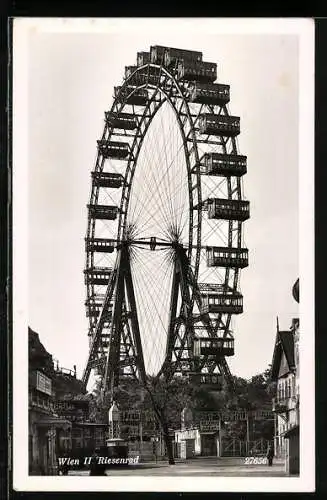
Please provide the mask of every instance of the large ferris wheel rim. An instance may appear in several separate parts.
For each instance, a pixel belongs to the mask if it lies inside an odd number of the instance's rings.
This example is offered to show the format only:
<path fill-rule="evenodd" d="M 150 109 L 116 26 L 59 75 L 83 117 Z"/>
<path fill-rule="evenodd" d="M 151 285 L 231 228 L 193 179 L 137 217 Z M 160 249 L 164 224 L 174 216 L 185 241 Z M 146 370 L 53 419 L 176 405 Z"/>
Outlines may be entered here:
<path fill-rule="evenodd" d="M 189 194 L 189 213 L 190 213 L 188 253 L 190 257 L 194 249 L 196 250 L 193 268 L 194 268 L 195 283 L 197 283 L 201 250 L 202 206 L 202 182 L 200 170 L 200 163 L 197 137 L 195 131 L 195 125 L 186 96 L 183 91 L 191 81 L 179 82 L 171 72 L 161 64 L 148 63 L 136 67 L 135 71 L 123 81 L 119 93 L 115 98 L 111 108 L 111 112 L 121 112 L 127 103 L 127 96 L 122 100 L 123 90 L 127 88 L 135 75 L 145 69 L 151 67 L 159 69 L 160 75 L 164 74 L 166 79 L 162 82 L 159 76 L 157 85 L 148 81 L 140 85 L 133 84 L 133 90 L 129 92 L 128 96 L 132 95 L 140 89 L 149 88 L 155 91 L 144 107 L 144 110 L 138 123 L 137 131 L 130 149 L 131 153 L 125 170 L 123 187 L 118 218 L 117 241 L 123 241 L 126 236 L 127 218 L 129 203 L 134 176 L 138 161 L 139 154 L 142 149 L 142 145 L 152 121 L 164 103 L 168 102 L 175 114 L 176 120 L 183 140 L 187 171 Z M 88 215 L 87 237 L 94 237 L 95 231 L 96 219 Z M 102 172 L 105 164 L 105 159 L 98 150 L 95 168 L 97 172 Z M 96 186 L 92 184 L 90 199 L 97 203 L 100 190 L 100 186 Z M 108 141 L 114 133 L 114 126 L 110 127 L 106 122 L 102 136 L 103 140 L 108 132 Z M 164 87 L 167 78 L 172 82 L 170 90 L 174 87 L 177 91 L 176 95 L 169 94 Z M 240 221 L 237 225 L 237 247 L 241 247 L 241 229 L 242 225 Z M 232 221 L 229 221 L 228 247 L 232 247 L 232 228 Z M 93 262 L 95 251 L 88 249 L 86 258 L 88 262 Z M 234 268 L 234 288 L 237 288 L 239 269 Z M 186 123 L 190 126 L 192 141 L 186 140 Z M 183 124 L 179 114 L 185 107 L 187 120 Z M 194 166 L 189 164 L 192 148 L 196 159 Z M 241 187 L 237 180 L 237 199 L 242 199 Z M 196 233 L 194 236 L 193 217 L 195 211 L 197 215 Z M 197 177 L 196 189 L 192 189 L 192 175 Z M 155 96 L 159 93 L 165 97 L 156 104 Z M 146 126 L 139 141 L 138 133 L 146 121 Z M 224 108 L 224 114 L 229 115 L 228 106 L 220 106 L 220 111 Z M 204 105 L 213 112 L 216 105 Z M 93 287 L 88 284 L 87 288 L 89 297 Z M 176 104 L 180 98 L 182 103 L 178 111 Z M 193 202 L 196 193 L 198 202 L 196 208 Z M 225 280 L 228 280 L 228 269 L 226 268 Z M 194 303 L 194 290 L 191 298 Z M 114 268 L 117 269 L 117 257 Z M 130 182 L 126 182 L 130 174 Z M 228 325 L 230 318 L 232 314 L 229 314 Z M 135 109 L 133 105 L 133 112 L 135 115 Z M 149 110 L 151 115 L 146 115 Z M 151 113 L 152 104 L 154 108 Z"/>

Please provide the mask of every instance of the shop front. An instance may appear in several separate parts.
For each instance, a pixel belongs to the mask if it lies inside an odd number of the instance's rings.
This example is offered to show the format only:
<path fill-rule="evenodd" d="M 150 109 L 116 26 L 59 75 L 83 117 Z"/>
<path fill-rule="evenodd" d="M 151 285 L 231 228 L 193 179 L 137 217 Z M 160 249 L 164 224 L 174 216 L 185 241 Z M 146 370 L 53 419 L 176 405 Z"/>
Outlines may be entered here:
<path fill-rule="evenodd" d="M 299 439 L 299 424 L 286 431 L 284 436 L 286 443 L 286 472 L 291 475 L 298 475 L 300 470 L 300 462 Z"/>
<path fill-rule="evenodd" d="M 70 422 L 54 416 L 30 415 L 29 438 L 29 475 L 57 475 L 57 432 L 63 429 L 66 431 L 70 428 Z"/>
<path fill-rule="evenodd" d="M 204 456 L 217 456 L 218 454 L 217 437 L 217 433 L 214 431 L 208 431 L 206 432 L 201 432 L 201 455 Z"/>

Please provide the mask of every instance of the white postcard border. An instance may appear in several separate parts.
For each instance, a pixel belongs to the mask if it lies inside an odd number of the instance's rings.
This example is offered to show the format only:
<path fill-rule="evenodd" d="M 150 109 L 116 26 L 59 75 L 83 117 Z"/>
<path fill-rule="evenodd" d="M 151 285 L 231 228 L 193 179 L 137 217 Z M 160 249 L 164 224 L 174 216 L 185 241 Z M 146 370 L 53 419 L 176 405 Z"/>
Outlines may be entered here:
<path fill-rule="evenodd" d="M 32 491 L 215 491 L 239 492 L 244 491 L 313 491 L 315 486 L 314 358 L 314 167 L 314 22 L 310 19 L 197 19 L 193 18 L 187 19 L 59 19 L 15 18 L 13 33 L 13 486 L 15 490 Z M 28 307 L 28 255 L 27 251 L 28 231 L 28 136 L 28 95 L 27 91 L 28 47 L 27 41 L 29 30 L 56 32 L 91 32 L 116 31 L 144 29 L 154 31 L 165 22 L 169 24 L 169 30 L 194 30 L 195 25 L 198 32 L 203 30 L 207 33 L 232 34 L 298 34 L 300 45 L 300 104 L 299 135 L 300 159 L 299 206 L 300 228 L 300 313 L 301 347 L 300 352 L 301 388 L 300 477 L 236 477 L 204 477 L 139 477 L 108 477 L 104 478 L 82 477 L 44 477 L 28 476 L 28 353 L 27 317 Z"/>

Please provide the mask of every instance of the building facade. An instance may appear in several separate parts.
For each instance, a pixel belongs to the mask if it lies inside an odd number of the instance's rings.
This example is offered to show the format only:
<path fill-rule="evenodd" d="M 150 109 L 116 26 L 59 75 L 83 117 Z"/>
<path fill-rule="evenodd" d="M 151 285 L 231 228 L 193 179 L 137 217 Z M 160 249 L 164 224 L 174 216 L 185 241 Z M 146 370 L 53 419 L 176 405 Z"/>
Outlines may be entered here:
<path fill-rule="evenodd" d="M 70 423 L 64 419 L 60 418 L 56 412 L 55 405 L 55 395 L 54 384 L 55 372 L 52 357 L 44 347 L 39 338 L 38 334 L 29 328 L 29 412 L 29 474 L 34 475 L 51 475 L 56 474 L 57 465 L 56 452 L 56 443 L 57 429 L 61 428 L 66 429 L 70 427 Z"/>
<path fill-rule="evenodd" d="M 273 357 L 271 376 L 272 380 L 276 382 L 276 393 L 272 403 L 273 411 L 275 414 L 275 427 L 274 446 L 275 456 L 280 457 L 285 459 L 286 467 L 287 472 L 291 474 L 299 474 L 299 437 L 300 415 L 299 409 L 300 393 L 300 388 L 299 379 L 300 375 L 299 358 L 299 319 L 293 319 L 290 329 L 286 331 L 280 331 L 278 327 Z"/>
<path fill-rule="evenodd" d="M 72 448 L 82 446 L 81 439 L 84 435 L 83 430 L 80 425 L 75 425 L 87 421 L 90 395 L 85 394 L 82 382 L 76 377 L 76 367 L 72 370 L 60 368 L 58 362 L 54 362 L 52 355 L 47 351 L 41 342 L 38 334 L 29 327 L 29 384 L 28 388 L 29 396 L 29 475 L 52 475 L 57 474 L 58 466 L 57 459 L 62 453 L 69 452 Z M 88 433 L 93 436 L 93 432 Z"/>

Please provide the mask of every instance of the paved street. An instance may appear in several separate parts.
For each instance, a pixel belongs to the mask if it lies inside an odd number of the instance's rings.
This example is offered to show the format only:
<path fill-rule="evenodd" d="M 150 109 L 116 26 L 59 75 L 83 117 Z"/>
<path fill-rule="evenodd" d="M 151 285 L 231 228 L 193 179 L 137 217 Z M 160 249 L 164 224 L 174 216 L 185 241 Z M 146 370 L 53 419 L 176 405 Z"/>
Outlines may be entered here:
<path fill-rule="evenodd" d="M 106 471 L 106 475 L 121 476 L 135 475 L 140 476 L 187 476 L 200 475 L 213 476 L 217 475 L 222 476 L 268 476 L 279 477 L 286 476 L 284 464 L 281 462 L 276 463 L 271 467 L 265 464 L 261 465 L 244 465 L 244 459 L 238 458 L 234 458 L 200 457 L 202 458 L 192 459 L 186 461 L 178 460 L 176 464 L 171 466 L 166 462 L 160 462 L 142 463 L 124 468 L 115 467 Z M 88 475 L 90 471 L 70 471 L 68 475 Z"/>

